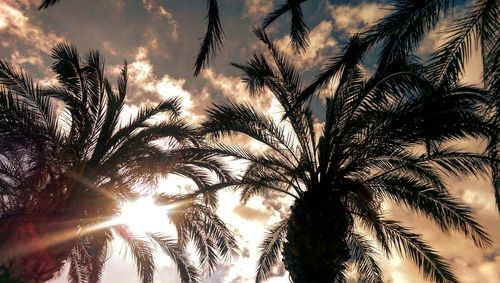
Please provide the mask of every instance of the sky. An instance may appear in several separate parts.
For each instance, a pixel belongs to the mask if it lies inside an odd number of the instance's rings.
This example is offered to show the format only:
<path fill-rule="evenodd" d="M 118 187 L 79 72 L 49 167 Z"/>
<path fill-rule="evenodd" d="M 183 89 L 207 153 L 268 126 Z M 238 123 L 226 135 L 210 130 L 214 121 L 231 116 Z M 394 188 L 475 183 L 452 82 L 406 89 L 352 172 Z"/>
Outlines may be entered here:
<path fill-rule="evenodd" d="M 273 115 L 280 115 L 273 100 L 266 96 L 250 98 L 236 71 L 229 63 L 246 61 L 252 53 L 261 48 L 250 28 L 259 24 L 265 14 L 282 2 L 277 0 L 219 0 L 221 19 L 226 34 L 223 48 L 198 77 L 192 77 L 194 58 L 205 30 L 205 4 L 201 1 L 161 0 L 64 0 L 48 10 L 37 11 L 39 0 L 0 0 L 0 58 L 25 69 L 42 85 L 55 84 L 55 78 L 50 69 L 50 49 L 60 42 L 68 42 L 76 45 L 82 54 L 90 49 L 99 50 L 106 60 L 108 76 L 114 77 L 125 60 L 129 65 L 129 87 L 126 110 L 129 115 L 145 104 L 153 104 L 172 96 L 181 96 L 184 109 L 184 117 L 195 123 L 202 121 L 206 109 L 213 103 L 229 99 L 247 101 Z M 462 282 L 500 282 L 500 228 L 490 181 L 485 177 L 456 178 L 448 177 L 447 181 L 456 197 L 474 208 L 480 222 L 492 236 L 495 245 L 482 251 L 460 235 L 445 236 L 427 220 L 405 210 L 388 207 L 388 213 L 423 235 L 449 262 Z M 293 58 L 294 63 L 303 73 L 305 80 L 310 79 L 328 59 L 339 51 L 351 34 L 369 26 L 391 11 L 387 1 L 338 1 L 310 0 L 303 5 L 305 20 L 310 28 L 310 47 L 303 54 L 294 54 L 289 45 L 287 18 L 281 19 L 267 30 L 278 47 Z M 232 262 L 221 265 L 213 275 L 205 278 L 203 282 L 253 283 L 258 253 L 258 247 L 267 226 L 277 222 L 286 214 L 291 200 L 277 195 L 253 198 L 246 206 L 239 206 L 239 194 L 228 191 L 222 193 L 220 215 L 237 235 L 241 253 Z M 135 269 L 120 242 L 115 241 L 101 282 L 139 283 Z M 415 267 L 408 261 L 394 257 L 388 260 L 382 259 L 385 268 L 387 282 L 425 282 Z M 444 20 L 422 43 L 416 54 L 425 58 L 439 46 L 450 20 Z M 179 282 L 175 268 L 166 257 L 158 255 L 156 282 L 169 283 Z M 481 66 L 478 52 L 474 52 L 463 80 L 475 84 L 479 82 Z M 160 189 L 172 193 L 184 190 L 189 184 L 172 176 L 160 183 Z M 268 282 L 279 283 L 290 282 L 282 265 Z M 372 55 L 364 61 L 370 67 L 377 62 Z M 256 151 L 260 145 L 240 140 Z M 485 145 L 479 142 L 464 144 L 469 147 Z M 67 282 L 63 273 L 55 282 Z M 321 100 L 316 100 L 316 108 L 320 110 Z"/>

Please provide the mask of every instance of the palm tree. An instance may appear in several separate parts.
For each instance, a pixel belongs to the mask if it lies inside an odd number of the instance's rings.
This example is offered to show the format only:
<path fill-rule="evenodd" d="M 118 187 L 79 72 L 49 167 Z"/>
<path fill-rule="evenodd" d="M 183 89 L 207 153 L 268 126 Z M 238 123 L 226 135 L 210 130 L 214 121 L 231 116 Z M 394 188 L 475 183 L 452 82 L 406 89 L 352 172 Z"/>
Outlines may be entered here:
<path fill-rule="evenodd" d="M 214 57 L 219 50 L 223 44 L 224 34 L 220 19 L 218 5 L 217 0 L 207 0 L 207 29 L 202 41 L 200 45 L 198 54 L 197 54 L 194 66 L 194 77 L 198 76 L 202 70 L 208 66 L 210 59 Z M 46 9 L 56 4 L 59 0 L 43 0 L 38 9 Z"/>
<path fill-rule="evenodd" d="M 490 136 L 489 150 L 497 205 L 500 214 L 500 175 L 498 168 L 498 161 L 499 144 L 498 129 L 500 125 L 498 97 L 498 77 L 500 50 L 500 42 L 496 39 L 500 37 L 500 2 L 496 0 L 478 0 L 476 1 L 467 1 L 462 16 L 452 21 L 452 26 L 448 30 L 446 40 L 431 57 L 426 64 L 428 68 L 427 77 L 433 84 L 434 92 L 438 95 L 444 89 L 449 87 L 453 88 L 458 84 L 466 63 L 471 57 L 474 45 L 479 47 L 482 55 L 483 71 L 483 83 L 490 94 L 491 101 L 488 115 L 492 117 L 491 122 L 497 129 Z M 413 54 L 427 34 L 436 27 L 441 20 L 449 16 L 454 8 L 455 2 L 451 0 L 402 0 L 395 3 L 393 12 L 368 29 L 361 35 L 359 45 L 345 53 L 345 58 L 332 57 L 330 62 L 310 86 L 304 89 L 299 102 L 305 101 L 315 93 L 322 90 L 334 77 L 338 76 L 342 69 L 357 64 L 371 50 L 379 44 L 381 48 L 378 67 L 379 72 L 383 72 L 385 68 L 400 58 Z"/>
<path fill-rule="evenodd" d="M 474 219 L 471 209 L 451 196 L 442 179 L 442 174 L 482 174 L 488 166 L 489 159 L 480 155 L 441 147 L 429 154 L 420 149 L 428 139 L 444 142 L 469 135 L 486 136 L 489 130 L 479 113 L 479 109 L 487 100 L 484 91 L 469 86 L 459 85 L 440 96 L 431 96 L 432 86 L 425 78 L 424 68 L 411 57 L 403 57 L 367 79 L 359 63 L 342 69 L 338 77 L 338 85 L 333 95 L 326 100 L 324 121 L 320 134 L 315 129 L 315 116 L 310 106 L 296 107 L 303 89 L 299 75 L 291 63 L 273 45 L 264 32 L 257 30 L 257 35 L 269 49 L 272 62 L 262 54 L 257 54 L 244 65 L 235 64 L 244 74 L 243 79 L 253 96 L 268 89 L 287 115 L 279 122 L 248 104 L 233 102 L 216 105 L 209 110 L 207 120 L 203 125 L 205 132 L 216 139 L 237 134 L 247 135 L 266 146 L 264 153 L 253 153 L 241 147 L 215 142 L 212 150 L 219 154 L 244 160 L 249 163 L 239 182 L 243 203 L 254 195 L 264 195 L 273 191 L 287 195 L 295 200 L 289 215 L 270 229 L 261 246 L 261 254 L 258 264 L 256 282 L 262 282 L 270 277 L 272 268 L 279 263 L 280 254 L 293 282 L 345 282 L 347 265 L 352 265 L 357 269 L 360 282 L 381 282 L 383 277 L 374 245 L 366 233 L 370 234 L 386 255 L 394 250 L 413 261 L 428 280 L 439 282 L 458 282 L 448 264 L 419 235 L 387 216 L 382 204 L 386 201 L 405 207 L 434 221 L 443 232 L 458 231 L 471 238 L 480 247 L 491 245 L 488 235 Z M 336 57 L 339 62 L 362 42 L 358 36 L 354 36 L 345 52 Z"/>
<path fill-rule="evenodd" d="M 212 271 L 219 259 L 225 259 L 236 252 L 236 241 L 213 210 L 217 205 L 217 199 L 213 189 L 215 177 L 221 182 L 233 180 L 216 155 L 201 150 L 198 130 L 180 118 L 180 101 L 176 98 L 167 99 L 155 106 L 144 107 L 126 123 L 120 122 L 127 89 L 127 64 L 123 66 L 115 89 L 105 76 L 103 60 L 98 52 L 90 52 L 81 59 L 75 47 L 60 43 L 51 52 L 55 61 L 52 67 L 60 85 L 43 88 L 33 82 L 28 74 L 0 60 L 0 178 L 0 281 L 45 281 L 55 276 L 67 261 L 70 265 L 68 281 L 73 282 L 99 282 L 107 256 L 107 246 L 114 237 L 120 237 L 128 244 L 142 282 L 153 282 L 154 268 L 153 245 L 157 245 L 176 262 L 182 282 L 200 282 L 200 273 L 185 253 L 186 244 L 193 240 L 200 256 L 200 266 Z M 178 241 L 168 235 L 149 233 L 146 238 L 134 235 L 128 227 L 113 221 L 121 202 L 139 197 L 135 185 L 154 187 L 159 177 L 168 174 L 176 174 L 194 180 L 199 191 L 183 196 L 156 195 L 159 202 L 178 204 L 169 216 L 178 229 Z"/>

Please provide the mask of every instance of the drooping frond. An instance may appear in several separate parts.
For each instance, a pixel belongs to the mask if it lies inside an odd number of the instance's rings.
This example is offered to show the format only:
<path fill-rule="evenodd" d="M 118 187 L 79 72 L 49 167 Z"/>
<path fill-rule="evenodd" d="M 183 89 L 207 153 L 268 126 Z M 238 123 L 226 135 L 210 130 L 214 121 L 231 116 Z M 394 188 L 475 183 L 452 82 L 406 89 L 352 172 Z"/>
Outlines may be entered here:
<path fill-rule="evenodd" d="M 179 205 L 168 214 L 170 218 L 177 229 L 178 235 L 178 242 L 181 248 L 185 248 L 190 241 L 194 246 L 199 257 L 201 267 L 210 274 L 216 267 L 218 262 L 221 258 L 225 260 L 229 259 L 236 255 L 237 251 L 237 246 L 236 241 L 230 230 L 226 227 L 223 221 L 209 208 L 192 199 L 179 199 Z M 169 203 L 175 198 L 165 195 L 159 195 L 158 200 L 163 203 Z"/>
<path fill-rule="evenodd" d="M 264 19 L 262 24 L 262 28 L 265 29 L 273 22 L 285 13 L 289 12 L 291 13 L 290 32 L 291 43 L 293 47 L 296 51 L 305 50 L 308 45 L 308 28 L 304 21 L 303 16 L 301 4 L 307 0 L 285 0 L 287 1 L 275 10 L 269 13 Z"/>
<path fill-rule="evenodd" d="M 329 59 L 329 63 L 322 69 L 320 73 L 316 75 L 312 83 L 305 88 L 297 99 L 297 103 L 303 103 L 313 95 L 326 87 L 335 79 L 341 77 L 343 72 L 347 70 L 351 70 L 360 63 L 363 56 L 366 52 L 368 47 L 368 43 L 357 35 L 353 35 L 348 44 L 344 47 L 343 51 Z"/>
<path fill-rule="evenodd" d="M 250 198 L 257 195 L 266 196 L 266 192 L 270 190 L 282 193 L 295 198 L 300 195 L 302 191 L 299 186 L 299 176 L 294 176 L 293 172 L 287 172 L 282 168 L 271 164 L 272 160 L 269 162 L 263 162 L 265 165 L 260 162 L 256 162 L 249 165 L 244 174 L 238 187 L 241 191 L 240 202 L 245 205 Z"/>
<path fill-rule="evenodd" d="M 420 235 L 410 232 L 407 228 L 400 226 L 398 222 L 378 217 L 368 220 L 369 226 L 374 233 L 378 242 L 384 246 L 395 249 L 401 256 L 406 257 L 413 261 L 423 274 L 425 278 L 437 282 L 458 282 L 458 280 L 452 272 L 451 268 L 447 262 L 440 256 L 422 239 Z M 365 221 L 369 218 L 365 217 Z"/>
<path fill-rule="evenodd" d="M 265 281 L 271 277 L 272 271 L 275 266 L 279 263 L 280 255 L 282 251 L 283 243 L 286 233 L 286 229 L 288 221 L 287 216 L 284 219 L 277 223 L 272 226 L 268 231 L 266 237 L 262 242 L 260 246 L 260 257 L 258 262 L 256 278 L 256 283 L 260 283 Z"/>
<path fill-rule="evenodd" d="M 276 125 L 272 118 L 268 115 L 246 104 L 231 102 L 223 105 L 216 105 L 212 108 L 208 110 L 208 117 L 207 121 L 203 123 L 204 132 L 209 133 L 216 138 L 224 136 L 229 136 L 238 133 L 242 133 L 259 141 L 268 146 L 272 149 L 290 158 L 295 152 L 292 150 L 294 146 L 293 141 L 285 132 L 285 128 L 280 125 Z"/>
<path fill-rule="evenodd" d="M 461 75 L 474 47 L 482 40 L 487 41 L 499 36 L 500 24 L 498 20 L 500 17 L 500 6 L 496 0 L 482 0 L 474 4 L 466 10 L 466 14 L 453 22 L 451 29 L 447 31 L 450 35 L 445 39 L 445 43 L 440 47 L 435 55 L 431 58 L 429 68 L 431 80 L 439 87 L 442 85 L 447 86 L 456 84 L 459 80 Z"/>
<path fill-rule="evenodd" d="M 43 95 L 43 92 L 37 84 L 33 83 L 32 78 L 20 69 L 15 68 L 6 62 L 0 60 L 0 87 L 4 88 L 9 91 L 2 92 L 2 103 L 6 106 L 15 107 L 18 114 L 25 113 L 33 119 L 31 122 L 34 126 L 36 124 L 43 128 L 43 132 L 55 143 L 61 138 L 60 130 L 55 113 L 56 106 L 53 101 Z M 14 113 L 8 113 L 15 110 L 13 108 L 5 115 L 16 114 Z"/>
<path fill-rule="evenodd" d="M 84 250 L 81 246 L 78 246 L 73 249 L 69 257 L 70 266 L 69 267 L 68 274 L 67 278 L 69 283 L 90 283 L 89 278 L 87 267 L 84 261 L 88 260 L 88 256 L 87 256 L 81 252 Z"/>
<path fill-rule="evenodd" d="M 86 245 L 86 250 L 90 257 L 91 265 L 89 277 L 89 282 L 100 282 L 106 262 L 108 258 L 108 246 L 113 239 L 111 229 L 103 229 L 88 236 L 88 245 Z"/>
<path fill-rule="evenodd" d="M 394 4 L 393 13 L 382 19 L 363 34 L 362 36 L 371 47 L 382 40 L 382 49 L 379 60 L 379 69 L 383 69 L 394 60 L 398 58 L 405 57 L 413 52 L 427 33 L 432 30 L 436 26 L 441 15 L 445 14 L 452 6 L 452 0 L 402 0 Z"/>
<path fill-rule="evenodd" d="M 148 241 L 139 238 L 131 233 L 128 228 L 122 225 L 112 227 L 114 231 L 126 243 L 135 262 L 137 270 L 143 283 L 152 283 L 154 278 L 154 272 L 155 268 L 153 255 L 153 251 Z"/>
<path fill-rule="evenodd" d="M 51 6 L 55 5 L 56 3 L 60 1 L 61 0 L 43 0 L 39 7 L 40 11 L 42 9 L 46 9 Z"/>
<path fill-rule="evenodd" d="M 211 57 L 213 57 L 222 44 L 224 35 L 220 20 L 219 14 L 218 5 L 216 0 L 206 0 L 207 2 L 208 13 L 207 18 L 208 21 L 207 26 L 207 30 L 204 37 L 199 50 L 194 67 L 194 76 L 198 76 L 202 69 L 207 66 Z"/>
<path fill-rule="evenodd" d="M 374 244 L 363 236 L 359 234 L 355 233 L 349 233 L 347 239 L 351 254 L 351 260 L 357 272 L 358 279 L 362 282 L 371 283 L 383 283 L 383 272 L 378 262 L 377 253 L 374 248 Z"/>
<path fill-rule="evenodd" d="M 148 233 L 148 237 L 156 243 L 162 250 L 166 254 L 172 259 L 177 267 L 182 283 L 196 283 L 201 282 L 200 276 L 196 268 L 192 264 L 187 256 L 185 251 L 180 247 L 176 244 L 175 240 L 169 238 L 164 235 L 156 233 Z"/>
<path fill-rule="evenodd" d="M 448 193 L 434 188 L 413 178 L 402 176 L 386 175 L 375 183 L 374 189 L 379 190 L 382 195 L 387 197 L 395 203 L 408 207 L 416 212 L 426 216 L 435 222 L 442 231 L 447 232 L 452 230 L 456 230 L 473 239 L 476 244 L 480 247 L 486 247 L 491 245 L 491 240 L 486 232 L 474 218 L 471 209 L 465 205 L 460 203 Z"/>

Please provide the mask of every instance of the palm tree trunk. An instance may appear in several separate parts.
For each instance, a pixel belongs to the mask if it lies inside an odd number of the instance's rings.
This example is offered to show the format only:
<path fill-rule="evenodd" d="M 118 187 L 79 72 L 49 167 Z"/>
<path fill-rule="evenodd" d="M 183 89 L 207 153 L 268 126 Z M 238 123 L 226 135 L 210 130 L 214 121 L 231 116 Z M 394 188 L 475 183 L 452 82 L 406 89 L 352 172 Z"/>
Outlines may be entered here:
<path fill-rule="evenodd" d="M 352 221 L 346 212 L 338 197 L 330 196 L 320 192 L 307 192 L 293 206 L 287 229 L 286 241 L 284 245 L 283 260 L 286 269 L 289 273 L 292 283 L 332 283 L 343 277 L 350 255 L 348 246 L 345 239 L 348 229 L 352 225 Z"/>

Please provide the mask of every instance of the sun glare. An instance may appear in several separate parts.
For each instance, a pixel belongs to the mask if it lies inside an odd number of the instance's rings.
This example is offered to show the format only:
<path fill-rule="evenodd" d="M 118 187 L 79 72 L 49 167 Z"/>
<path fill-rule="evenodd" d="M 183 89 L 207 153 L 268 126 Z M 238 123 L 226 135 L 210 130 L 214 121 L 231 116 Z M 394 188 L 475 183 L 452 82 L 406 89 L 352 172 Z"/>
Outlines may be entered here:
<path fill-rule="evenodd" d="M 136 233 L 159 232 L 164 231 L 166 227 L 171 225 L 168 220 L 167 215 L 168 212 L 173 206 L 162 206 L 155 204 L 153 199 L 149 197 L 143 197 L 131 202 L 124 202 L 121 207 L 121 211 L 117 218 L 117 222 L 127 225 L 132 231 Z"/>

